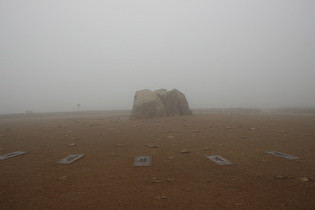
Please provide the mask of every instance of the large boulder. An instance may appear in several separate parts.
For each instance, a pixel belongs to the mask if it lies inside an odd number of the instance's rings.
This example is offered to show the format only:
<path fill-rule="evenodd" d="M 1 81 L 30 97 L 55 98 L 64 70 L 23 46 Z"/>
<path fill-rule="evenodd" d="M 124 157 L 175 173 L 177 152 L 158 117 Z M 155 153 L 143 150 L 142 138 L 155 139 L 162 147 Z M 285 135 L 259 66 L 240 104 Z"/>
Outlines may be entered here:
<path fill-rule="evenodd" d="M 154 91 L 149 90 L 145 89 L 146 90 L 140 90 L 135 93 L 133 109 L 131 114 L 131 118 L 134 119 L 148 118 L 155 117 L 159 117 L 173 115 L 190 115 L 191 113 L 188 103 L 184 94 L 179 91 L 175 89 L 168 91 L 166 89 L 162 89 Z"/>

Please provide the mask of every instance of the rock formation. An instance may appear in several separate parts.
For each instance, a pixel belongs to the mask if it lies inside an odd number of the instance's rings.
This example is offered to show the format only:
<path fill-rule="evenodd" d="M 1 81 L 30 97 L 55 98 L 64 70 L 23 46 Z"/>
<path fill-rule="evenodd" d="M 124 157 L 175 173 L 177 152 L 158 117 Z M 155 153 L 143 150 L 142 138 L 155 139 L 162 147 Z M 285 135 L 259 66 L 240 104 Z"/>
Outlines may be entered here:
<path fill-rule="evenodd" d="M 131 119 L 138 119 L 145 118 L 158 117 L 174 115 L 191 115 L 191 111 L 186 98 L 185 95 L 176 89 L 169 91 L 165 90 L 167 89 L 163 89 L 152 91 L 147 89 L 143 89 L 145 90 L 140 90 L 135 93 L 133 109 L 131 115 Z"/>

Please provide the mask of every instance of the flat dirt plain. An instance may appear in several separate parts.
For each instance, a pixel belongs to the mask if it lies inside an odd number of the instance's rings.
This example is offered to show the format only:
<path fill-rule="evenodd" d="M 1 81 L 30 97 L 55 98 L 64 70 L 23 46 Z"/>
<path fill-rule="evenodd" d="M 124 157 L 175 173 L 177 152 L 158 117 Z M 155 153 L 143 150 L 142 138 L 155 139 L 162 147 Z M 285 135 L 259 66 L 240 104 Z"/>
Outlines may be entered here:
<path fill-rule="evenodd" d="M 0 209 L 151 209 L 315 209 L 315 114 L 243 113 L 195 113 L 191 116 L 182 116 L 137 120 L 128 120 L 130 112 L 83 112 L 81 113 L 44 114 L 5 116 L 0 117 L 0 156 L 15 151 L 26 151 L 26 154 L 0 161 Z M 134 167 L 135 156 L 152 156 L 152 167 Z M 235 164 L 221 167 L 205 157 L 207 155 L 220 155 Z M 82 154 L 86 156 L 68 165 L 56 164 L 56 162 L 71 154 Z M 265 153 L 272 150 L 300 157 L 296 160 L 290 160 Z"/>

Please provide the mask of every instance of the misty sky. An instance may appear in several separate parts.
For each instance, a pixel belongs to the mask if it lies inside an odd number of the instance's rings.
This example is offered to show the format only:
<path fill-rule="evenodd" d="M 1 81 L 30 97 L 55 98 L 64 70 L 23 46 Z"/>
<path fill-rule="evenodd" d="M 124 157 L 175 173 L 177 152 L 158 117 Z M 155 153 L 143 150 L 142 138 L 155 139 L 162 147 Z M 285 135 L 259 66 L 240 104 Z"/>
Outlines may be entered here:
<path fill-rule="evenodd" d="M 27 110 L 38 112 L 75 111 L 79 102 L 82 110 L 132 109 L 134 92 L 141 89 L 155 90 L 162 88 L 171 89 L 175 88 L 183 92 L 186 96 L 191 108 L 214 108 L 251 107 L 266 108 L 284 106 L 315 106 L 315 0 L 190 0 L 160 0 L 156 1 L 144 0 L 44 0 L 0 0 L 0 114 L 25 112 Z"/>

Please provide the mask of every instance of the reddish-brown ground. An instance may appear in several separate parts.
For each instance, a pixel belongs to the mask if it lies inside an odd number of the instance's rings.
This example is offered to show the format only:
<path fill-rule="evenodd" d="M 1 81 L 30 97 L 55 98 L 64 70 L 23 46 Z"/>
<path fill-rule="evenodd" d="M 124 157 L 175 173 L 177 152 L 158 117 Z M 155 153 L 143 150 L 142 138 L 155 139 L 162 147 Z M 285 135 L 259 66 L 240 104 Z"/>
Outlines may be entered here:
<path fill-rule="evenodd" d="M 8 117 L 0 119 L 0 156 L 15 151 L 28 151 L 24 155 L 0 161 L 0 209 L 151 209 L 315 209 L 315 115 L 285 115 L 265 113 L 247 114 L 234 114 L 210 113 L 142 120 L 126 120 L 127 114 L 85 114 L 77 115 L 35 115 L 27 117 Z M 152 167 L 133 167 L 135 156 L 151 155 L 153 163 Z M 222 156 L 236 164 L 228 166 L 218 166 L 204 156 L 213 154 Z M 70 154 L 85 153 L 83 158 L 69 165 L 56 164 L 56 162 Z M 300 157 L 298 160 L 289 160 L 264 153 L 270 150 L 274 150 Z M 179 153 L 185 148 L 191 153 Z M 159 148 L 151 148 L 144 145 L 155 145 Z M 300 181 L 304 177 L 308 177 L 310 181 Z M 155 179 L 162 182 L 154 183 Z M 69 146 L 73 142 L 76 146 Z"/>

